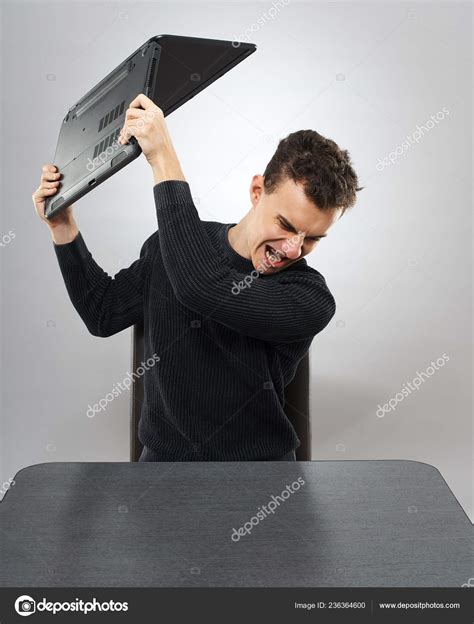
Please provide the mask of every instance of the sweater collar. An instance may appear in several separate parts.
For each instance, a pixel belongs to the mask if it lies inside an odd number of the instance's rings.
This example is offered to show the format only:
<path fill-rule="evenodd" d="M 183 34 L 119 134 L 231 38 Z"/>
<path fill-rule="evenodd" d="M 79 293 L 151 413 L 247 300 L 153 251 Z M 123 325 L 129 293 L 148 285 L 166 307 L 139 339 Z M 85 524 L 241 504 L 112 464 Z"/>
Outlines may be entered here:
<path fill-rule="evenodd" d="M 245 273 L 250 273 L 255 270 L 252 261 L 242 256 L 233 249 L 228 239 L 228 232 L 230 228 L 236 225 L 236 223 L 232 223 L 228 224 L 224 224 L 220 231 L 221 242 L 225 257 L 233 267 L 238 269 Z"/>

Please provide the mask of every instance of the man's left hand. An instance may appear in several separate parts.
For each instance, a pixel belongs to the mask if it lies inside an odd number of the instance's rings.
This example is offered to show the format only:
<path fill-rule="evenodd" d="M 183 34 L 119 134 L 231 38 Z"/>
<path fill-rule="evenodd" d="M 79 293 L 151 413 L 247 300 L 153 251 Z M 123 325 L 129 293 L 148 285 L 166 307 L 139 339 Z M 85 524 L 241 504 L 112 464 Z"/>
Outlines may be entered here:
<path fill-rule="evenodd" d="M 166 180 L 185 180 L 183 173 L 168 131 L 163 112 L 153 101 L 143 94 L 139 94 L 130 104 L 126 112 L 125 121 L 118 139 L 119 144 L 124 144 L 128 142 L 131 136 L 135 137 L 152 169 L 156 183 Z"/>

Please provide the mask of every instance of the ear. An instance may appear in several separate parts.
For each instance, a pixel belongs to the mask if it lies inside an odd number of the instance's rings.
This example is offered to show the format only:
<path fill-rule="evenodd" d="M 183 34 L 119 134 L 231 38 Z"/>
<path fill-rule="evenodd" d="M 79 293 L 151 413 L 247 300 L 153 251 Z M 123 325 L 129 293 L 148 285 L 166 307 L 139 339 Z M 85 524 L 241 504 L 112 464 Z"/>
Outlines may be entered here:
<path fill-rule="evenodd" d="M 252 179 L 249 191 L 252 208 L 255 208 L 259 201 L 264 191 L 264 177 L 259 174 L 255 174 Z"/>

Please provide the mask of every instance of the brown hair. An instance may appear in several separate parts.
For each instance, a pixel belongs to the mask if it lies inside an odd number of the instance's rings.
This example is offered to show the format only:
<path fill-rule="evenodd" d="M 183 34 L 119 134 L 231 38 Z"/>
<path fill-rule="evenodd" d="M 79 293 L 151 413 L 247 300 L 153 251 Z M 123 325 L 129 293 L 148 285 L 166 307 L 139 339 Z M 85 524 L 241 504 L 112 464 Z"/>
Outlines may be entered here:
<path fill-rule="evenodd" d="M 280 183 L 289 178 L 296 182 L 302 182 L 306 195 L 322 211 L 338 208 L 342 208 L 342 216 L 347 208 L 352 207 L 356 201 L 356 192 L 361 190 L 365 187 L 358 187 L 358 180 L 357 175 L 352 166 L 350 156 L 347 150 L 341 150 L 336 143 L 313 130 L 299 130 L 280 140 L 275 153 L 267 165 L 264 174 L 264 190 L 269 194 L 275 191 Z"/>

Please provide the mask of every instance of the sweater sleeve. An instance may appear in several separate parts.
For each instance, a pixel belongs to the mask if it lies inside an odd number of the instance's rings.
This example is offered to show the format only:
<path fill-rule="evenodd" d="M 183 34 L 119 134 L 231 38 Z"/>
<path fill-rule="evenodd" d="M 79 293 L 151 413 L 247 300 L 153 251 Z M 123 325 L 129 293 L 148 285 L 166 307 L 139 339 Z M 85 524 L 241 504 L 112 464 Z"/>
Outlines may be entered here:
<path fill-rule="evenodd" d="M 139 259 L 135 261 L 127 268 L 122 269 L 113 277 L 109 276 L 94 260 L 80 232 L 72 242 L 65 244 L 53 244 L 68 294 L 72 303 L 91 334 L 100 337 L 109 337 L 138 322 L 143 318 L 143 290 L 151 270 L 151 266 L 158 241 L 157 231 L 147 239 L 142 247 Z"/>
<path fill-rule="evenodd" d="M 335 301 L 322 275 L 316 271 L 303 271 L 293 270 L 269 276 L 259 275 L 252 280 L 249 287 L 240 290 L 235 294 L 235 284 L 243 280 L 245 275 L 227 264 L 212 244 L 191 197 L 189 183 L 181 180 L 167 180 L 154 185 L 154 193 L 159 229 L 160 245 L 164 266 L 177 298 L 183 305 L 242 334 L 267 341 L 290 342 L 311 338 L 324 329 L 335 313 Z"/>

